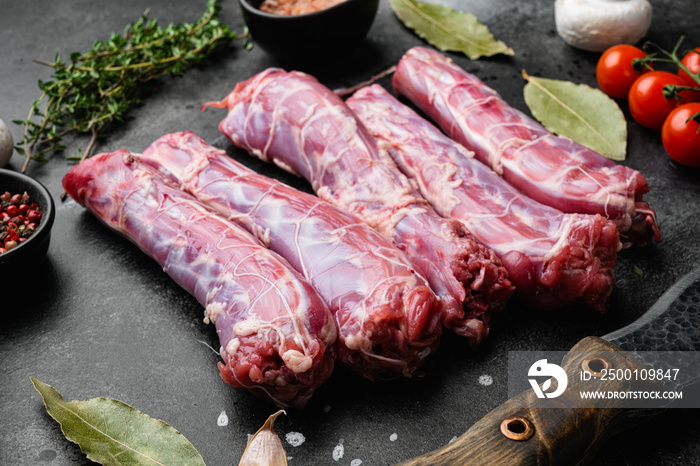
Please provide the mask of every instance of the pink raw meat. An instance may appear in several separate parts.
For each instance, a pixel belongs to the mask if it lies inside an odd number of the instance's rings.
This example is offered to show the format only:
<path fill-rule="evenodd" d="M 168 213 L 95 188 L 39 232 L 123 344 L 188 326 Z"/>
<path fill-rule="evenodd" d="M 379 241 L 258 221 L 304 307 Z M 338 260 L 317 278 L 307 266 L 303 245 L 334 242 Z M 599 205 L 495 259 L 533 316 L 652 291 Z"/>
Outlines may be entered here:
<path fill-rule="evenodd" d="M 338 96 L 307 74 L 276 69 L 269 69 L 237 85 L 224 100 L 206 105 L 228 108 L 229 112 L 218 127 L 233 143 L 265 161 L 272 161 L 282 168 L 305 177 L 321 198 L 359 216 L 403 251 L 415 267 L 421 271 L 441 300 L 443 323 L 456 332 L 469 338 L 474 347 L 487 336 L 489 313 L 502 309 L 513 290 L 504 267 L 493 251 L 476 242 L 461 223 L 439 216 L 410 185 L 385 152 L 378 150 L 375 141 Z"/>
<path fill-rule="evenodd" d="M 537 202 L 523 195 L 474 158 L 472 153 L 443 134 L 438 129 L 376 84 L 358 91 L 346 103 L 388 152 L 402 172 L 413 182 L 438 213 L 458 219 L 485 245 L 495 250 L 508 270 L 519 296 L 534 308 L 554 309 L 578 299 L 588 306 L 603 312 L 614 282 L 614 266 L 617 252 L 621 246 L 615 224 L 599 215 L 566 214 Z"/>
<path fill-rule="evenodd" d="M 283 259 L 268 249 L 246 231 L 209 210 L 190 195 L 170 186 L 124 149 L 116 152 L 97 155 L 73 167 L 63 179 L 64 188 L 72 198 L 87 208 L 109 227 L 129 239 L 160 264 L 165 272 L 205 307 L 205 322 L 214 322 L 220 340 L 223 363 L 218 363 L 223 380 L 234 386 L 244 388 L 280 406 L 303 407 L 316 389 L 324 383 L 332 372 L 335 357 L 334 348 L 337 333 L 333 318 L 324 302 L 311 285 Z"/>
<path fill-rule="evenodd" d="M 301 272 L 325 300 L 336 319 L 338 330 L 338 359 L 364 377 L 375 379 L 388 372 L 410 376 L 437 347 L 441 331 L 438 300 L 423 278 L 418 275 L 399 250 L 358 218 L 316 197 L 254 172 L 232 159 L 191 132 L 164 135 L 148 147 L 140 157 L 141 162 L 152 167 L 169 180 L 218 212 L 247 229 Z"/>
<path fill-rule="evenodd" d="M 655 213 L 642 198 L 650 190 L 643 175 L 635 170 L 615 163 L 603 156 L 567 138 L 554 135 L 538 123 L 507 104 L 495 91 L 436 51 L 421 47 L 413 47 L 402 57 L 392 80 L 395 91 L 408 98 L 439 125 L 446 134 L 474 152 L 477 159 L 490 167 L 512 185 L 533 199 L 567 213 L 598 214 L 615 221 L 625 246 L 633 244 L 644 245 L 653 237 L 658 243 L 660 235 Z"/>

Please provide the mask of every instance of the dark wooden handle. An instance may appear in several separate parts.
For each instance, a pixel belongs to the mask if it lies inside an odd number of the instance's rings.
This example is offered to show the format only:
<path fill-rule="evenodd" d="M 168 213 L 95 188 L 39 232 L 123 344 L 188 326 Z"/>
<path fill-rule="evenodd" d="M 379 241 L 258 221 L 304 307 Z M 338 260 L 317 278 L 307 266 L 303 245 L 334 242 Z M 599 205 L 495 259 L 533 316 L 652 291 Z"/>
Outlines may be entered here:
<path fill-rule="evenodd" d="M 643 369 L 644 365 L 615 345 L 596 337 L 587 337 L 574 346 L 565 359 L 562 366 L 566 372 L 569 380 L 567 389 L 560 397 L 547 400 L 547 405 L 557 408 L 544 408 L 533 390 L 529 390 L 509 400 L 488 414 L 457 439 L 444 447 L 399 464 L 404 465 L 554 465 L 583 464 L 593 455 L 603 441 L 621 430 L 639 423 L 646 417 L 659 411 L 644 409 L 627 409 L 620 407 L 620 400 L 597 399 L 592 407 L 580 408 L 579 388 L 590 389 L 590 384 L 582 388 L 580 377 L 581 369 L 585 368 L 594 373 L 601 372 L 600 365 L 611 361 L 614 368 Z M 660 389 L 658 382 L 645 382 L 642 388 L 639 383 L 597 380 L 597 387 L 602 390 Z"/>

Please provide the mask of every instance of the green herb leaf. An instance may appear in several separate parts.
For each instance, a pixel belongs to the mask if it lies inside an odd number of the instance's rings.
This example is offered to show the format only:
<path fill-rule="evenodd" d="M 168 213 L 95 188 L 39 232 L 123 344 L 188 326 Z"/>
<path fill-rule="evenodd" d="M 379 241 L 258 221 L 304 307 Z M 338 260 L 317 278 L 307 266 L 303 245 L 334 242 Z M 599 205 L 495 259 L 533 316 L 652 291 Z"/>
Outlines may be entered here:
<path fill-rule="evenodd" d="M 112 34 L 107 41 L 95 41 L 91 50 L 86 53 L 72 52 L 68 66 L 56 55 L 54 63 L 40 62 L 54 69 L 53 81 L 39 81 L 39 87 L 43 94 L 33 103 L 26 120 L 18 123 L 24 126 L 24 140 L 17 143 L 16 149 L 27 157 L 21 172 L 26 172 L 29 160 L 45 161 L 44 154 L 59 150 L 62 137 L 72 132 L 92 134 L 92 139 L 84 155 L 90 155 L 97 139 L 102 136 L 108 126 L 122 121 L 130 108 L 142 102 L 151 88 L 151 83 L 165 76 L 176 76 L 202 61 L 220 46 L 247 35 L 239 35 L 218 21 L 220 6 L 217 0 L 207 0 L 206 10 L 199 21 L 168 26 L 163 30 L 155 20 L 146 21 L 145 13 L 136 23 L 126 26 L 123 35 Z"/>
<path fill-rule="evenodd" d="M 634 273 L 640 277 L 640 278 L 644 278 L 644 274 L 643 270 L 639 267 L 635 265 L 633 268 Z"/>
<path fill-rule="evenodd" d="M 624 160 L 626 155 L 627 126 L 624 115 L 617 103 L 601 91 L 582 84 L 578 85 L 570 82 L 529 76 L 523 70 L 523 77 L 528 81 L 524 89 L 525 101 L 534 117 L 552 132 L 569 138 L 611 159 L 619 161 Z"/>
<path fill-rule="evenodd" d="M 201 456 L 185 437 L 165 422 L 153 418 L 118 400 L 101 398 L 96 398 L 85 401 L 76 401 L 66 402 L 54 388 L 32 377 L 31 380 L 36 390 L 41 394 L 48 413 L 59 423 L 64 434 L 68 440 L 77 443 L 90 460 L 106 465 L 188 465 L 196 466 L 205 464 Z"/>
<path fill-rule="evenodd" d="M 446 6 L 414 0 L 391 0 L 390 4 L 397 17 L 408 27 L 412 29 L 421 37 L 442 51 L 458 51 L 462 52 L 471 59 L 476 59 L 482 56 L 491 56 L 497 54 L 514 55 L 514 51 L 502 41 L 496 41 L 487 27 L 478 21 L 474 15 L 458 11 Z"/>

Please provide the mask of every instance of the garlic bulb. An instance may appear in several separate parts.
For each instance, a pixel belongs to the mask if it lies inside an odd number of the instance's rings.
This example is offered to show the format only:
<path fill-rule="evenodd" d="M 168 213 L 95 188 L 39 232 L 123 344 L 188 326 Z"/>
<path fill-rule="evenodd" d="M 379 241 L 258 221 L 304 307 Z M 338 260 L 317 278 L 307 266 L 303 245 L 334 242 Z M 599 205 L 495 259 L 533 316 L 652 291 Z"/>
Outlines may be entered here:
<path fill-rule="evenodd" d="M 602 51 L 614 45 L 621 44 L 635 44 L 645 36 L 652 19 L 652 9 L 648 0 L 555 0 L 555 22 L 558 33 L 568 44 L 581 49 L 592 51 Z"/>
<path fill-rule="evenodd" d="M 3 168 L 9 161 L 12 155 L 14 145 L 12 135 L 8 128 L 6 126 L 4 122 L 0 118 L 0 168 Z"/>

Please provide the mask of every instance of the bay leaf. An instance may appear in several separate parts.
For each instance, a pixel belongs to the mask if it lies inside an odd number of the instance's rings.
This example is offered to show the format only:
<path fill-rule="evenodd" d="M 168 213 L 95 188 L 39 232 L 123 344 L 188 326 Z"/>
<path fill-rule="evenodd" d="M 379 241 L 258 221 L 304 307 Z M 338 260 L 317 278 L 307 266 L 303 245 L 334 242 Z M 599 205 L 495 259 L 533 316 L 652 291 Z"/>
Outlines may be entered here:
<path fill-rule="evenodd" d="M 503 42 L 495 40 L 492 34 L 486 26 L 479 22 L 474 15 L 458 11 L 446 6 L 433 3 L 422 2 L 415 0 L 390 0 L 390 4 L 397 17 L 408 27 L 414 30 L 416 34 L 437 48 L 442 51 L 458 51 L 463 53 L 471 59 L 476 59 L 482 56 L 492 56 L 497 54 L 514 55 L 514 51 Z"/>
<path fill-rule="evenodd" d="M 77 443 L 90 460 L 107 466 L 116 465 L 166 465 L 170 466 L 183 465 L 194 466 L 205 465 L 201 456 L 190 442 L 180 433 L 165 422 L 153 418 L 118 400 L 102 398 L 95 398 L 84 401 L 65 401 L 58 391 L 51 386 L 31 377 L 35 389 L 41 394 L 48 413 L 60 424 L 62 431 L 68 440 Z"/>
<path fill-rule="evenodd" d="M 584 84 L 576 84 L 571 82 L 530 76 L 523 70 L 523 76 L 527 82 L 524 88 L 524 99 L 533 116 L 545 127 L 556 134 L 567 137 L 613 160 L 622 161 L 626 158 L 627 126 L 624 115 L 617 103 L 601 91 Z"/>

